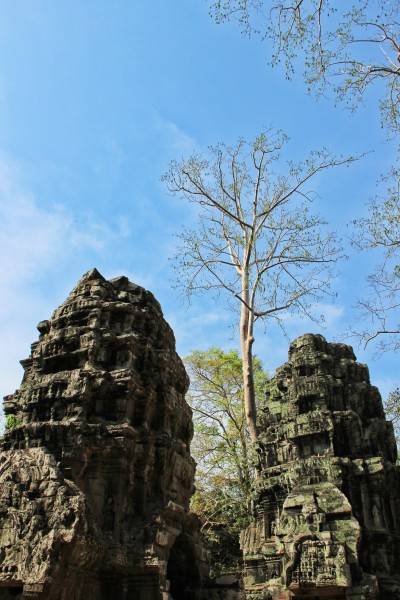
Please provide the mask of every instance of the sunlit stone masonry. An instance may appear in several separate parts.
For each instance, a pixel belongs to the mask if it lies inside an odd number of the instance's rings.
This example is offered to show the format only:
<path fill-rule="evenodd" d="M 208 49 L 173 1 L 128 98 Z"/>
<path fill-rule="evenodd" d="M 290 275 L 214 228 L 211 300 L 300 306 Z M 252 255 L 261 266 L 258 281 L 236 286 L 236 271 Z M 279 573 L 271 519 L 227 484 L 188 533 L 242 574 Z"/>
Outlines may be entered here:
<path fill-rule="evenodd" d="M 151 293 L 121 277 L 107 281 L 94 269 L 86 274 L 50 319 L 39 324 L 40 340 L 33 344 L 31 356 L 22 362 L 25 373 L 20 390 L 5 398 L 8 429 L 0 442 L 0 599 L 21 598 L 44 600 L 188 600 L 197 597 L 207 571 L 207 553 L 200 544 L 197 518 L 189 512 L 195 466 L 189 450 L 192 433 L 191 411 L 184 397 L 189 382 L 182 363 L 176 352 L 173 332 L 163 318 L 160 306 Z"/>
<path fill-rule="evenodd" d="M 267 394 L 260 421 L 258 478 L 253 491 L 254 522 L 242 535 L 241 541 L 245 562 L 245 584 L 248 600 L 328 599 L 365 600 L 400 600 L 400 474 L 396 462 L 396 448 L 392 425 L 385 420 L 381 398 L 377 388 L 370 385 L 368 367 L 356 362 L 352 348 L 343 344 L 327 343 L 323 336 L 307 334 L 294 341 L 290 347 L 288 362 L 278 369 Z"/>

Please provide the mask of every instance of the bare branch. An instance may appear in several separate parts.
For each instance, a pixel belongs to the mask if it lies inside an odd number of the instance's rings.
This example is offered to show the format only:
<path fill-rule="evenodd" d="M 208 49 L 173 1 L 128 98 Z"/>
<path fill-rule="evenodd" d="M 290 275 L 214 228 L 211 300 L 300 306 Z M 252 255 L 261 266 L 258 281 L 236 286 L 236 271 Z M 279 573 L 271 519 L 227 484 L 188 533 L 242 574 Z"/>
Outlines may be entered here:
<path fill-rule="evenodd" d="M 166 177 L 170 189 L 199 204 L 202 210 L 198 229 L 181 233 L 182 244 L 175 257 L 178 283 L 189 293 L 219 289 L 235 300 L 240 317 L 240 339 L 242 351 L 245 413 L 253 441 L 257 436 L 253 368 L 254 323 L 260 319 L 275 318 L 284 310 L 295 309 L 309 315 L 310 303 L 325 293 L 332 275 L 331 265 L 340 258 L 340 250 L 330 232 L 322 233 L 325 223 L 318 216 L 310 216 L 308 202 L 310 194 L 304 187 L 317 174 L 330 168 L 351 163 L 355 158 L 332 158 L 325 150 L 313 153 L 301 164 L 288 163 L 285 175 L 276 175 L 270 165 L 279 158 L 279 153 L 286 138 L 282 133 L 269 130 L 247 144 L 241 138 L 233 148 L 221 144 L 210 149 L 214 162 L 195 156 L 182 164 L 173 163 Z"/>
<path fill-rule="evenodd" d="M 212 14 L 218 22 L 232 19 L 238 22 L 247 35 L 260 35 L 272 42 L 273 51 L 270 60 L 271 65 L 284 64 L 288 78 L 292 77 L 299 57 L 305 65 L 304 78 L 309 90 L 319 95 L 332 88 L 338 99 L 344 100 L 353 111 L 363 99 L 366 91 L 372 85 L 379 86 L 379 81 L 384 81 L 384 85 L 378 89 L 382 99 L 380 106 L 382 123 L 389 131 L 398 133 L 400 128 L 400 106 L 398 101 L 400 64 L 400 3 L 383 0 L 356 0 L 351 6 L 346 3 L 339 4 L 330 0 L 276 0 L 271 3 L 261 0 L 253 2 L 241 2 L 237 0 L 209 0 Z M 397 99 L 391 96 L 396 88 Z M 263 7 L 269 8 L 265 15 Z"/>

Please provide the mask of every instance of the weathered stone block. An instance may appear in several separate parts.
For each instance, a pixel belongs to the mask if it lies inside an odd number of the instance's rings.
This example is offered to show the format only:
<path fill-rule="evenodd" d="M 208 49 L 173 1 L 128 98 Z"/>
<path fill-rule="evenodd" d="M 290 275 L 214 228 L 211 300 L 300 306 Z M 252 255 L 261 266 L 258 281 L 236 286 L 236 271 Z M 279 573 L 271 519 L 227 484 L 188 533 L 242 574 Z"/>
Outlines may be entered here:
<path fill-rule="evenodd" d="M 199 552 L 198 522 L 188 509 L 192 493 L 195 465 L 190 455 L 190 443 L 193 431 L 191 410 L 184 399 L 189 380 L 176 352 L 173 332 L 163 318 L 160 306 L 151 293 L 121 277 L 107 281 L 94 269 L 86 274 L 50 319 L 39 323 L 39 341 L 32 344 L 31 356 L 22 362 L 25 372 L 21 388 L 4 400 L 5 412 L 15 416 L 17 425 L 6 431 L 0 446 L 0 600 L 11 598 L 33 598 L 40 600 L 190 600 L 201 586 L 207 570 L 206 553 Z"/>
<path fill-rule="evenodd" d="M 329 344 L 322 336 L 308 334 L 297 339 L 290 346 L 289 361 L 279 368 L 267 392 L 265 404 L 260 416 L 260 433 L 257 448 L 259 461 L 258 476 L 252 495 L 254 522 L 242 533 L 241 540 L 245 563 L 245 586 L 248 598 L 256 600 L 281 600 L 315 598 L 358 600 L 400 600 L 400 473 L 396 463 L 396 446 L 391 425 L 386 422 L 379 391 L 370 384 L 367 366 L 357 363 L 352 348 L 343 344 Z"/>

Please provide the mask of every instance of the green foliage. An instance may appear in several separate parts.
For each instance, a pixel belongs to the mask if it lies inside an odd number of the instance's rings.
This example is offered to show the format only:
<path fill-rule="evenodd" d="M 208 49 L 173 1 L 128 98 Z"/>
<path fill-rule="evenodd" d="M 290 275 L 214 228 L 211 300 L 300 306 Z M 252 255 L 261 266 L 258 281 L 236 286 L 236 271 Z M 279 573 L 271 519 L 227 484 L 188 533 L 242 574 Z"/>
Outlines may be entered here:
<path fill-rule="evenodd" d="M 398 450 L 398 456 L 397 463 L 400 464 L 400 387 L 396 387 L 390 394 L 385 404 L 386 417 L 391 420 L 394 428 L 395 437 Z"/>
<path fill-rule="evenodd" d="M 213 483 L 217 486 L 212 490 L 205 492 L 204 488 L 195 492 L 192 500 L 191 509 L 200 516 L 203 522 L 202 533 L 203 544 L 211 551 L 211 574 L 216 575 L 228 572 L 241 572 L 242 554 L 239 543 L 240 533 L 248 524 L 248 517 L 243 503 L 233 495 L 229 494 L 227 487 L 216 479 Z"/>
<path fill-rule="evenodd" d="M 380 89 L 380 107 L 383 124 L 392 132 L 398 133 L 400 126 L 400 87 L 398 58 L 400 45 L 400 3 L 396 0 L 356 0 L 352 3 L 338 3 L 333 0 L 282 0 L 271 2 L 264 0 L 210 0 L 210 14 L 220 23 L 229 20 L 236 20 L 245 35 L 260 35 L 272 43 L 271 66 L 284 63 L 287 77 L 291 78 L 295 70 L 301 68 L 309 91 L 320 93 L 332 88 L 338 98 L 347 102 L 353 109 L 362 100 L 367 89 L 372 85 Z"/>
<path fill-rule="evenodd" d="M 20 424 L 20 422 L 14 414 L 7 414 L 6 416 L 5 427 L 6 429 L 10 429 Z"/>
<path fill-rule="evenodd" d="M 252 464 L 253 452 L 247 428 L 243 400 L 244 394 L 243 387 L 242 360 L 236 350 L 225 352 L 219 348 L 211 348 L 206 351 L 195 351 L 184 360 L 191 382 L 188 397 L 188 401 L 194 412 L 194 437 L 191 451 L 197 463 L 196 480 L 196 492 L 192 501 L 192 509 L 200 515 L 203 521 L 203 534 L 212 553 L 213 569 L 217 572 L 237 568 L 240 562 L 239 533 L 248 524 L 249 512 L 249 494 L 253 479 L 253 469 Z M 254 362 L 254 370 L 256 393 L 258 400 L 263 396 L 268 376 L 263 370 L 261 362 L 255 357 Z"/>
<path fill-rule="evenodd" d="M 398 308 L 400 304 L 400 204 L 400 169 L 392 168 L 389 176 L 383 179 L 389 184 L 386 196 L 382 198 L 375 198 L 368 205 L 368 217 L 359 219 L 353 222 L 354 230 L 352 243 L 357 249 L 366 251 L 375 250 L 380 254 L 381 259 L 367 279 L 369 287 L 369 294 L 358 299 L 357 304 L 360 316 L 360 320 L 364 325 L 363 329 L 350 332 L 366 345 L 372 340 L 376 340 L 378 353 L 400 349 L 400 324 L 398 318 Z"/>
<path fill-rule="evenodd" d="M 337 99 L 345 101 L 353 111 L 367 96 L 366 92 L 373 87 L 379 100 L 376 104 L 380 113 L 382 126 L 389 135 L 398 139 L 400 128 L 400 2 L 396 0 L 356 0 L 338 3 L 333 0 L 280 0 L 269 2 L 264 0 L 209 0 L 211 14 L 219 24 L 228 20 L 237 21 L 243 33 L 260 35 L 272 44 L 271 65 L 283 63 L 289 78 L 300 68 L 303 72 L 308 91 L 320 94 L 332 89 Z M 366 342 L 378 338 L 378 352 L 399 348 L 400 324 L 397 317 L 399 304 L 400 272 L 398 251 L 400 244 L 400 203 L 399 199 L 400 175 L 398 167 L 394 166 L 385 177 L 392 181 L 385 198 L 375 199 L 369 205 L 369 217 L 355 221 L 357 243 L 362 249 L 383 248 L 383 260 L 368 277 L 370 294 L 358 300 L 361 324 L 349 334 Z"/>

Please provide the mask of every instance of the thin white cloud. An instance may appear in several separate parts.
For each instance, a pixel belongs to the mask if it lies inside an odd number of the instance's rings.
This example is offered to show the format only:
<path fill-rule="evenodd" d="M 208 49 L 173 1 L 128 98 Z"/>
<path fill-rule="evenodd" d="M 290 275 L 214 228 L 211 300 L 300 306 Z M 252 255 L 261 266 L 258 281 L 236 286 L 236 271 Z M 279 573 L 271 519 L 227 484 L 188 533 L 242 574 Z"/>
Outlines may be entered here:
<path fill-rule="evenodd" d="M 321 315 L 324 320 L 324 324 L 328 330 L 336 328 L 339 322 L 344 315 L 344 307 L 339 305 L 327 304 L 317 304 L 314 308 L 315 312 Z"/>
<path fill-rule="evenodd" d="M 176 337 L 178 352 L 183 356 L 196 349 L 205 349 L 211 346 L 226 346 L 227 342 L 230 347 L 234 347 L 235 343 L 227 338 L 229 334 L 230 315 L 227 311 L 222 309 L 217 311 L 211 310 L 207 310 L 205 306 L 197 306 L 193 305 L 188 308 L 181 307 L 176 311 L 169 311 L 165 316 L 173 330 Z"/>
<path fill-rule="evenodd" d="M 126 218 L 120 217 L 117 221 L 116 227 L 112 228 L 89 214 L 73 215 L 65 206 L 58 204 L 48 207 L 42 207 L 30 189 L 23 188 L 19 180 L 18 165 L 1 155 L 0 160 L 0 238 L 1 250 L 0 257 L 1 287 L 19 284 L 34 277 L 45 269 L 78 249 L 102 250 L 110 241 L 129 235 L 129 226 Z"/>
<path fill-rule="evenodd" d="M 78 215 L 59 203 L 49 207 L 42 205 L 31 189 L 24 182 L 25 171 L 22 166 L 8 157 L 0 154 L 0 328 L 1 332 L 0 355 L 0 396 L 11 394 L 20 383 L 23 374 L 18 360 L 28 357 L 30 343 L 38 337 L 34 325 L 40 320 L 49 316 L 56 305 L 57 288 L 60 272 L 65 274 L 78 263 L 91 264 L 95 257 L 112 243 L 129 235 L 129 224 L 126 218 L 116 218 L 114 228 L 98 220 L 93 215 L 82 212 Z M 48 278 L 51 283 L 40 288 L 41 282 Z M 0 431 L 2 419 L 0 415 Z"/>
<path fill-rule="evenodd" d="M 159 115 L 155 115 L 153 120 L 154 126 L 153 124 L 154 129 L 162 135 L 168 148 L 173 154 L 180 155 L 187 155 L 198 150 L 198 145 L 194 137 L 191 136 L 180 128 L 176 123 L 163 118 Z"/>
<path fill-rule="evenodd" d="M 320 323 L 321 327 L 329 331 L 330 329 L 335 328 L 344 314 L 344 307 L 339 305 L 316 303 L 311 307 L 310 312 L 318 318 L 321 317 Z M 302 313 L 291 313 L 289 311 L 279 314 L 285 328 L 293 328 L 297 330 L 299 327 L 306 328 L 317 329 L 318 325 Z"/>

